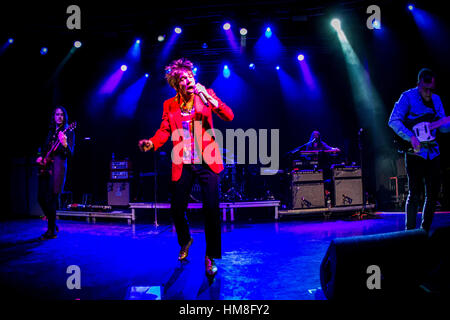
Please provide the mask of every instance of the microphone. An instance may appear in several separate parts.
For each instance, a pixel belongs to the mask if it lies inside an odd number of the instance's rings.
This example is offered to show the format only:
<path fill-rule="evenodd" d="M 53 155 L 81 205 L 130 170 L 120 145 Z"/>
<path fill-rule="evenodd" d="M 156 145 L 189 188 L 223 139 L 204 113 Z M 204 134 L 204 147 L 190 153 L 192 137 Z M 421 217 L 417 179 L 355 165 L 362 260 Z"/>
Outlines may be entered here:
<path fill-rule="evenodd" d="M 208 105 L 208 101 L 207 100 L 202 92 L 198 92 L 197 90 L 197 93 L 201 99 L 204 104 L 207 105 Z"/>

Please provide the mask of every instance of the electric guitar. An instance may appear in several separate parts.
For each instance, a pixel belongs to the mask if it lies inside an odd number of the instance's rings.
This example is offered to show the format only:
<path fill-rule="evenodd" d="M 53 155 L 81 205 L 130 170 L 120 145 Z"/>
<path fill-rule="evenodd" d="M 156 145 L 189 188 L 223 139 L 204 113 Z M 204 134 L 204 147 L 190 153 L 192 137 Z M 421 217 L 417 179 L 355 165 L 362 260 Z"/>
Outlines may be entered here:
<path fill-rule="evenodd" d="M 426 114 L 411 121 L 407 121 L 403 124 L 412 131 L 421 144 L 429 143 L 435 140 L 436 137 L 433 134 L 433 130 L 434 130 L 450 122 L 450 116 L 445 117 L 440 119 L 436 121 L 432 121 L 437 118 L 435 114 Z M 403 139 L 397 135 L 395 135 L 394 142 L 400 152 L 415 152 L 410 142 Z"/>
<path fill-rule="evenodd" d="M 39 175 L 44 175 L 42 174 L 50 173 L 50 166 L 53 162 L 52 158 L 54 153 L 57 149 L 61 143 L 59 139 L 56 139 L 56 140 L 51 146 L 45 156 L 42 160 L 40 164 L 39 173 Z M 76 122 L 72 122 L 69 126 L 62 131 L 63 134 L 72 131 L 76 128 L 77 124 Z"/>

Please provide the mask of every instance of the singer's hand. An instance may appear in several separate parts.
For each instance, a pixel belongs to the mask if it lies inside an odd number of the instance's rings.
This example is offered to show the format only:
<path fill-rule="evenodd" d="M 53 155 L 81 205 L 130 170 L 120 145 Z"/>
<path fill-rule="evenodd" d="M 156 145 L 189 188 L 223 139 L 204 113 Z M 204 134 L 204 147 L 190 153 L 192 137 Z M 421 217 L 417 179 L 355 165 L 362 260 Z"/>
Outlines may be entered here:
<path fill-rule="evenodd" d="M 146 152 L 152 149 L 153 148 L 153 144 L 151 140 L 143 139 L 139 141 L 139 147 L 142 152 Z"/>
<path fill-rule="evenodd" d="M 203 94 L 203 95 L 208 102 L 212 104 L 213 108 L 217 108 L 219 104 L 219 102 L 210 95 L 209 94 L 204 86 L 197 82 L 195 92 L 196 90 L 196 94 Z"/>
<path fill-rule="evenodd" d="M 195 90 L 197 95 L 198 94 L 203 93 L 203 94 L 207 100 L 208 98 L 209 100 L 210 96 L 207 91 L 205 87 L 199 83 L 196 83 Z"/>

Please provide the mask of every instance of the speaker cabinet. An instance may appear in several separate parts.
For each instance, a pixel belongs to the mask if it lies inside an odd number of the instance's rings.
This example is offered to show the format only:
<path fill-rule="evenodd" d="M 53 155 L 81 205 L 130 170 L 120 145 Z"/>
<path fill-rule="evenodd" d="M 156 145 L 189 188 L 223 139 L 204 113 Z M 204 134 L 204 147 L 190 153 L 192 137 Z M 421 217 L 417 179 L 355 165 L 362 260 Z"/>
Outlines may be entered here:
<path fill-rule="evenodd" d="M 363 203 L 363 193 L 362 178 L 356 178 L 354 179 L 335 179 L 334 182 L 334 198 L 333 196 L 335 206 L 339 206 L 362 205 Z"/>
<path fill-rule="evenodd" d="M 291 209 L 304 209 L 325 207 L 324 186 L 323 182 L 318 182 L 314 183 L 293 184 L 291 187 L 292 202 Z"/>
<path fill-rule="evenodd" d="M 108 198 L 108 205 L 113 206 L 128 206 L 130 201 L 130 185 L 127 181 L 127 183 L 123 182 L 110 182 L 107 184 Z"/>

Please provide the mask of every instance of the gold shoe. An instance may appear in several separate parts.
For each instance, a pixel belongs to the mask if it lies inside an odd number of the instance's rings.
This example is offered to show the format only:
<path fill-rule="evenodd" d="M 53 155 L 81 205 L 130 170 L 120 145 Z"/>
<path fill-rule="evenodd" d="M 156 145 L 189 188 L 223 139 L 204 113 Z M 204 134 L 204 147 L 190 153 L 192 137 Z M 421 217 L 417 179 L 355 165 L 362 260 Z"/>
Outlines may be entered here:
<path fill-rule="evenodd" d="M 214 277 L 216 274 L 218 270 L 218 269 L 214 260 L 215 259 L 209 258 L 207 255 L 205 258 L 205 269 L 207 276 Z"/>
<path fill-rule="evenodd" d="M 53 239 L 57 238 L 57 237 L 56 233 L 52 232 L 48 230 L 43 234 L 41 235 L 40 240 L 46 240 Z"/>
<path fill-rule="evenodd" d="M 182 247 L 179 254 L 178 260 L 181 261 L 187 258 L 189 249 L 193 242 L 193 238 L 190 238 L 190 239 L 187 244 Z"/>

